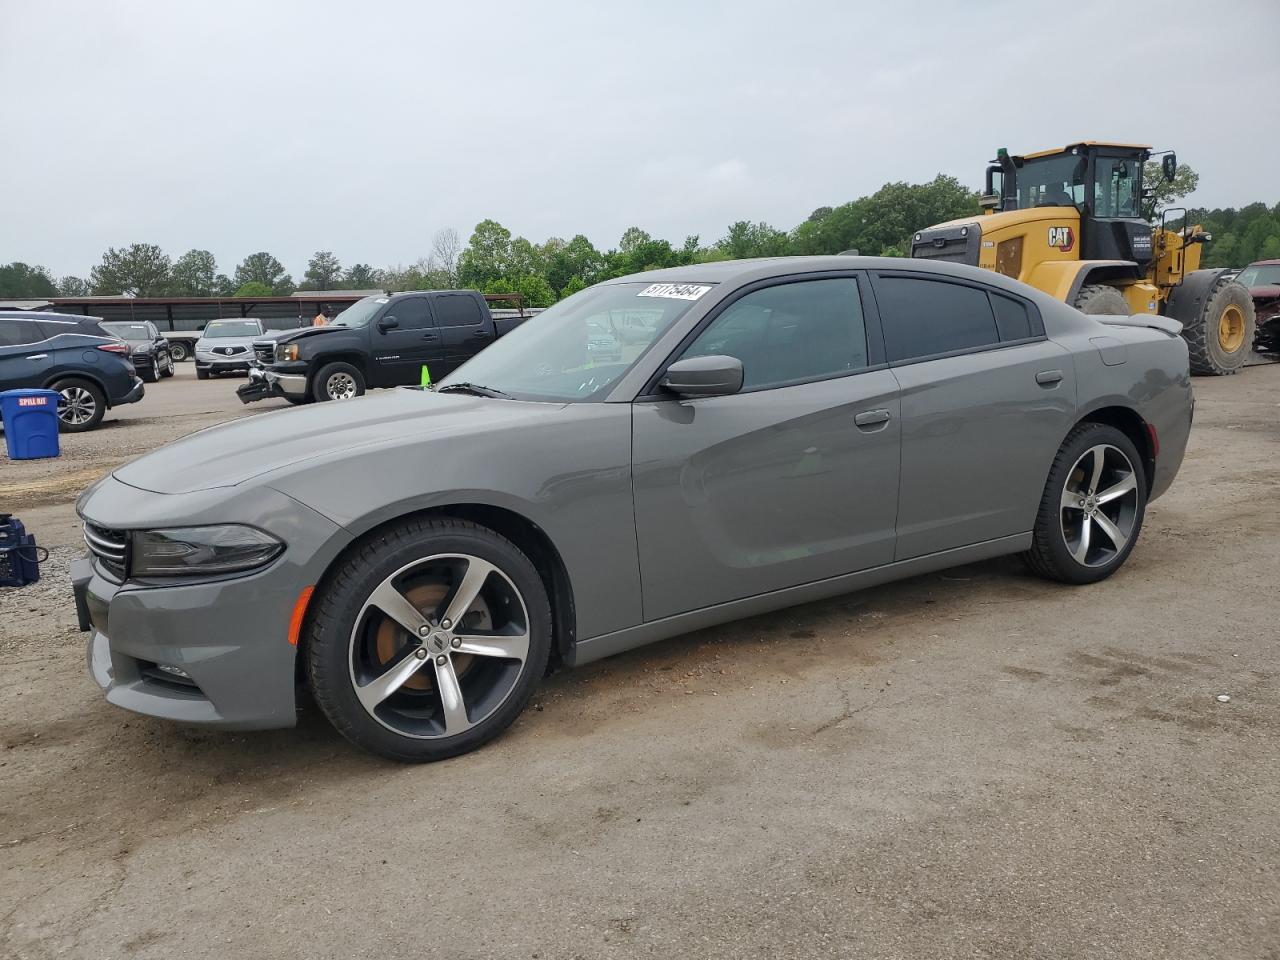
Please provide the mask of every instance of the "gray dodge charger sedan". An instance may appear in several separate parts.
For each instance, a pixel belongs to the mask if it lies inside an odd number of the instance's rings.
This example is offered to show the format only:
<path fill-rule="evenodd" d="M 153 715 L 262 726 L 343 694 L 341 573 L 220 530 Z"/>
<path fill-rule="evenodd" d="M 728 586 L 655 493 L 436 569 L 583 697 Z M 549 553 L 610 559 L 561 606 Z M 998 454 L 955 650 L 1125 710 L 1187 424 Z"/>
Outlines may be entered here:
<path fill-rule="evenodd" d="M 202 431 L 126 465 L 85 492 L 78 505 L 90 554 L 72 573 L 91 672 L 111 703 L 156 717 L 240 729 L 292 726 L 303 686 L 340 733 L 372 752 L 402 760 L 436 760 L 479 747 L 514 721 L 549 668 L 581 664 L 682 632 L 966 562 L 1017 553 L 1041 576 L 1086 585 L 1116 572 L 1136 545 L 1147 504 L 1170 486 L 1184 454 L 1193 408 L 1186 344 L 1163 317 L 1091 318 L 1006 277 L 956 264 L 834 256 L 730 262 L 659 271 L 605 282 L 567 299 L 498 341 L 431 390 L 404 388 L 351 402 L 269 413 Z M 592 344 L 611 330 L 617 351 L 605 358 Z"/>

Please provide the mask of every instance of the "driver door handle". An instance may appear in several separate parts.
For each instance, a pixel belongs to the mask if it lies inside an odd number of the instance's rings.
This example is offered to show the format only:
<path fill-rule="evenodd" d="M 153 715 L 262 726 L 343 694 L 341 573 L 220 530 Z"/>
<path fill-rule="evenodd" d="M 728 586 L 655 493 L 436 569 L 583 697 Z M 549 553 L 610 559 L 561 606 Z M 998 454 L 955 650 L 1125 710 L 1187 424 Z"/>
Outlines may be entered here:
<path fill-rule="evenodd" d="M 875 409 L 856 414 L 854 418 L 855 425 L 859 427 L 872 427 L 881 425 L 887 423 L 891 417 L 890 411 L 883 409 Z"/>
<path fill-rule="evenodd" d="M 434 341 L 438 339 L 437 334 L 433 332 L 428 332 L 423 335 L 422 338 L 425 341 Z"/>
<path fill-rule="evenodd" d="M 1060 382 L 1064 379 L 1064 374 L 1062 370 L 1047 370 L 1038 372 L 1035 377 L 1037 383 L 1043 386 L 1051 386 Z"/>
<path fill-rule="evenodd" d="M 34 361 L 35 360 L 39 360 L 47 358 L 49 354 L 43 353 L 42 354 L 30 355 L 27 356 L 26 359 Z"/>

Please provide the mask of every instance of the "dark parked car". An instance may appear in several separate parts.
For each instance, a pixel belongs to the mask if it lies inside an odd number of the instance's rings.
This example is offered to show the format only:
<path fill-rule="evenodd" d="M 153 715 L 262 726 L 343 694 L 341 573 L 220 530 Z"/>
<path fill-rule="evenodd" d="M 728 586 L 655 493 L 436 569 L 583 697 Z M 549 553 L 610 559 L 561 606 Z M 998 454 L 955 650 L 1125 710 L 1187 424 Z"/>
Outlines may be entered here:
<path fill-rule="evenodd" d="M 364 394 L 367 388 L 420 384 L 424 365 L 437 381 L 526 319 L 522 316 L 494 318 L 484 297 L 473 290 L 411 292 L 364 298 L 342 312 L 332 324 L 285 332 L 273 338 L 253 343 L 258 367 L 250 371 L 250 381 L 236 391 L 245 403 L 269 397 L 283 397 L 294 403 L 351 399 Z"/>
<path fill-rule="evenodd" d="M 111 703 L 154 716 L 242 729 L 293 725 L 300 677 L 338 731 L 370 751 L 405 760 L 435 760 L 475 748 L 512 723 L 551 664 L 581 664 L 686 631 L 977 560 L 1018 553 L 1037 574 L 1076 585 L 1100 581 L 1122 566 L 1139 539 L 1146 505 L 1170 488 L 1182 460 L 1193 415 L 1187 344 L 1167 317 L 1092 317 L 1003 275 L 949 262 L 817 256 L 705 264 L 610 280 L 564 300 L 496 342 L 431 390 L 402 389 L 343 403 L 245 418 L 187 437 L 121 468 L 89 490 L 77 504 L 93 556 L 72 566 L 92 674 Z M 649 340 L 615 362 L 596 362 L 586 348 L 603 318 L 650 311 Z"/>
<path fill-rule="evenodd" d="M 1254 302 L 1256 317 L 1254 349 L 1259 353 L 1280 358 L 1280 260 L 1266 260 L 1253 263 L 1240 272 L 1237 280 L 1248 288 Z"/>
<path fill-rule="evenodd" d="M 174 363 L 168 341 L 162 337 L 154 324 L 148 321 L 104 321 L 100 324 L 107 332 L 127 342 L 132 350 L 131 359 L 138 374 L 145 382 L 155 383 L 162 377 L 172 377 L 174 373 Z"/>
<path fill-rule="evenodd" d="M 92 429 L 100 423 L 108 408 L 141 400 L 144 393 L 144 385 L 130 359 L 133 350 L 126 342 L 109 334 L 96 318 L 76 317 L 58 313 L 0 312 L 0 390 L 19 388 L 48 388 L 60 392 L 58 411 L 61 431 L 77 432 Z"/>

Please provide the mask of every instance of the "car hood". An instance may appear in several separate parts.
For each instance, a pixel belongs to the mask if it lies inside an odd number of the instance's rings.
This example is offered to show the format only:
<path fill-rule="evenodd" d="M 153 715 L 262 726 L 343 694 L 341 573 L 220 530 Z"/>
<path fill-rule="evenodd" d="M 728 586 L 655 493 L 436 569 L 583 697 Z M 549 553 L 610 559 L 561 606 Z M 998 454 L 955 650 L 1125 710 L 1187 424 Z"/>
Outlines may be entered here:
<path fill-rule="evenodd" d="M 381 447 L 424 443 L 445 436 L 461 442 L 493 442 L 484 435 L 507 429 L 525 430 L 541 419 L 558 414 L 566 405 L 480 398 L 460 393 L 443 394 L 403 387 L 350 401 L 320 403 L 310 406 L 246 417 L 192 434 L 119 468 L 113 475 L 122 482 L 154 493 L 177 494 L 236 485 L 287 468 L 329 460 L 374 456 Z"/>
<path fill-rule="evenodd" d="M 279 342 L 291 342 L 315 336 L 321 336 L 337 332 L 354 330 L 354 328 L 338 325 L 327 325 L 316 327 L 307 327 L 286 331 L 272 338 Z"/>

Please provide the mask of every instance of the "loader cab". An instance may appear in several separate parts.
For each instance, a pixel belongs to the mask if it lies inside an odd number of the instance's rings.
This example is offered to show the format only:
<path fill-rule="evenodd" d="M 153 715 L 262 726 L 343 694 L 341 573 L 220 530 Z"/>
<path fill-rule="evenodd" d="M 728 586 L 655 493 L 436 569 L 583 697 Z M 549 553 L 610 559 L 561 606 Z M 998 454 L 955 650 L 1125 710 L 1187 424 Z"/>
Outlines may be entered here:
<path fill-rule="evenodd" d="M 1073 207 L 1079 212 L 1081 238 L 1076 247 L 1080 260 L 1135 261 L 1145 272 L 1153 257 L 1152 229 L 1142 215 L 1142 173 L 1151 149 L 1144 145 L 1085 142 L 1060 149 L 1013 157 L 1003 150 L 987 172 L 987 189 L 983 204 L 990 210 L 1024 210 L 1053 207 Z"/>

